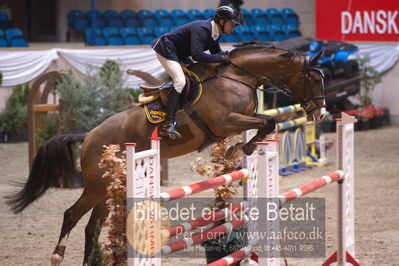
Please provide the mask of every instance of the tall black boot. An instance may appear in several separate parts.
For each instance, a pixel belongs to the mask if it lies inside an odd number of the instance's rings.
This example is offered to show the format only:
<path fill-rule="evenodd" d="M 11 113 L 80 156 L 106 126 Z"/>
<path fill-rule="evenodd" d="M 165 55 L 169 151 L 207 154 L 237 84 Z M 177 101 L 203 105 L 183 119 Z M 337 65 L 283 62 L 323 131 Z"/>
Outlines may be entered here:
<path fill-rule="evenodd" d="M 175 114 L 180 105 L 180 93 L 178 93 L 173 86 L 170 90 L 168 101 L 166 120 L 165 121 L 162 125 L 161 127 L 160 134 L 161 136 L 165 136 L 171 139 L 178 139 L 182 137 L 180 133 L 176 131 L 175 127 L 174 129 Z"/>

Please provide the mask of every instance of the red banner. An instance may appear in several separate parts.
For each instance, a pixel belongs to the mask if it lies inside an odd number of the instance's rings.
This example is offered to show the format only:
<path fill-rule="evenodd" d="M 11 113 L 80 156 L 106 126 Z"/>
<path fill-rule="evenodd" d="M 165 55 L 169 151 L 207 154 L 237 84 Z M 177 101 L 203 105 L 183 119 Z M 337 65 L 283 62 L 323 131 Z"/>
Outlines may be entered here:
<path fill-rule="evenodd" d="M 351 41 L 368 41 L 391 42 L 399 42 L 399 0 L 315 0 L 316 22 L 316 38 L 324 40 Z"/>

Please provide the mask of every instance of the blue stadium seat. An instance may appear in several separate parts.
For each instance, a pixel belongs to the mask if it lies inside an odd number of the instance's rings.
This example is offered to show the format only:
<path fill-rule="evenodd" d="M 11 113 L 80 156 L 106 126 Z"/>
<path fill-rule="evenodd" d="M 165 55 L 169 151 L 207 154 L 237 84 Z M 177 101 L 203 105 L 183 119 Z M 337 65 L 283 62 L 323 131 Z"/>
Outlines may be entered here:
<path fill-rule="evenodd" d="M 120 34 L 118 29 L 114 27 L 107 27 L 102 30 L 104 38 L 105 38 L 108 45 L 113 46 L 121 45 L 123 44 L 123 40 Z"/>
<path fill-rule="evenodd" d="M 123 39 L 125 45 L 137 45 L 141 44 L 141 42 L 140 38 L 137 33 L 135 29 L 131 27 L 127 27 L 120 29 L 120 33 Z"/>
<path fill-rule="evenodd" d="M 10 28 L 5 31 L 5 35 L 7 39 L 8 40 L 9 40 L 15 37 L 20 37 L 22 36 L 23 38 L 23 33 L 20 29 L 16 28 Z"/>
<path fill-rule="evenodd" d="M 96 20 L 96 27 L 100 28 L 104 28 L 108 26 L 106 25 L 108 25 L 106 20 L 102 17 L 97 17 Z M 92 21 L 90 20 L 89 19 L 88 23 L 91 28 L 92 25 Z"/>
<path fill-rule="evenodd" d="M 271 35 L 270 34 L 267 29 L 265 25 L 255 25 L 251 27 L 252 32 L 255 34 L 257 40 L 264 41 L 272 41 Z"/>
<path fill-rule="evenodd" d="M 244 42 L 254 40 L 256 40 L 256 36 L 255 35 L 252 31 L 249 26 L 244 25 L 240 25 L 236 27 L 235 30 L 237 33 L 241 41 Z"/>
<path fill-rule="evenodd" d="M 187 12 L 188 15 L 191 21 L 198 20 L 202 20 L 207 19 L 201 11 L 197 9 L 189 9 Z"/>
<path fill-rule="evenodd" d="M 85 31 L 85 42 L 89 45 L 106 45 L 106 41 L 104 37 L 103 36 L 101 29 L 97 28 L 95 28 L 95 32 L 93 28 L 87 28 Z M 93 30 L 95 34 L 95 36 L 93 36 L 93 35 Z"/>
<path fill-rule="evenodd" d="M 68 19 L 68 23 L 72 25 L 75 20 L 80 18 L 84 18 L 86 13 L 81 10 L 70 10 L 68 13 L 67 17 Z"/>
<path fill-rule="evenodd" d="M 270 24 L 269 18 L 268 17 L 266 13 L 266 12 L 259 8 L 255 8 L 251 10 L 252 17 L 254 18 L 256 26 L 257 25 L 265 25 Z"/>
<path fill-rule="evenodd" d="M 88 21 L 90 21 L 91 20 L 93 15 L 92 14 L 92 10 L 89 10 L 85 12 L 85 16 Z M 101 12 L 99 10 L 95 10 L 95 12 L 94 12 L 97 19 L 100 17 L 102 18 L 103 17 Z"/>
<path fill-rule="evenodd" d="M 153 28 L 147 27 L 141 27 L 137 29 L 137 33 L 141 40 L 143 44 L 150 44 L 152 40 L 156 38 L 154 33 Z"/>
<path fill-rule="evenodd" d="M 96 41 L 91 44 L 93 46 L 106 46 L 107 44 L 105 38 L 101 37 L 99 37 L 94 40 Z"/>
<path fill-rule="evenodd" d="M 285 33 L 287 38 L 289 39 L 290 38 L 300 37 L 301 35 L 300 31 L 298 29 L 297 25 L 293 24 L 283 24 L 281 27 L 281 28 L 284 32 Z"/>
<path fill-rule="evenodd" d="M 25 39 L 23 38 L 15 38 L 8 42 L 8 43 L 10 47 L 28 47 L 28 45 Z"/>
<path fill-rule="evenodd" d="M 171 27 L 175 25 L 175 24 L 174 20 L 172 16 L 167 10 L 163 9 L 159 9 L 154 12 L 154 13 L 158 21 L 160 26 L 163 27 Z"/>
<path fill-rule="evenodd" d="M 23 33 L 20 29 L 16 28 L 10 28 L 5 31 L 5 35 L 9 46 L 12 47 L 27 47 L 28 45 L 24 37 Z"/>
<path fill-rule="evenodd" d="M 220 34 L 219 42 L 222 43 L 226 43 L 227 42 L 226 38 L 226 34 L 222 34 L 221 36 Z"/>
<path fill-rule="evenodd" d="M 246 9 L 242 8 L 244 9 L 241 9 L 241 12 L 243 16 L 244 20 L 244 24 L 248 26 L 251 26 L 255 24 L 255 20 L 251 12 L 250 12 Z"/>
<path fill-rule="evenodd" d="M 13 25 L 13 23 L 9 18 L 7 13 L 0 10 L 0 29 L 4 29 L 5 30 L 12 27 Z"/>
<path fill-rule="evenodd" d="M 104 28 L 107 27 L 107 22 L 100 11 L 96 10 L 95 11 L 96 23 L 96 27 L 100 28 Z M 86 19 L 88 23 L 89 27 L 92 27 L 92 18 L 93 16 L 91 10 L 88 10 L 85 14 Z"/>
<path fill-rule="evenodd" d="M 215 13 L 215 9 L 206 9 L 203 11 L 203 15 L 205 19 L 212 18 L 213 18 L 213 17 Z"/>
<path fill-rule="evenodd" d="M 167 27 L 161 26 L 159 27 L 155 27 L 154 29 L 154 33 L 156 37 L 158 37 L 164 34 L 169 32 L 170 31 L 170 27 Z"/>
<path fill-rule="evenodd" d="M 178 26 L 180 26 L 189 22 L 190 22 L 190 19 L 187 13 L 180 9 L 173 9 L 171 12 L 171 14 L 175 21 L 175 25 Z"/>
<path fill-rule="evenodd" d="M 138 16 L 134 16 L 136 17 L 128 17 L 125 21 L 124 19 L 125 25 L 126 27 L 130 27 L 137 28 L 142 26 L 141 20 L 140 20 Z"/>
<path fill-rule="evenodd" d="M 137 16 L 136 12 L 135 12 L 132 10 L 124 10 L 120 12 L 120 16 L 125 22 L 128 18 L 132 17 L 136 17 Z"/>
<path fill-rule="evenodd" d="M 0 37 L 0 48 L 4 48 L 8 47 L 8 43 L 5 39 L 1 39 Z"/>
<path fill-rule="evenodd" d="M 107 20 L 109 20 L 113 18 L 119 18 L 119 13 L 115 10 L 109 9 L 104 11 L 103 12 L 103 17 Z"/>
<path fill-rule="evenodd" d="M 274 8 L 268 8 L 266 11 L 266 13 L 268 17 L 271 24 L 280 25 L 285 24 L 283 16 L 280 12 L 280 11 Z"/>
<path fill-rule="evenodd" d="M 67 15 L 68 23 L 72 25 L 76 19 L 80 19 L 85 17 L 85 13 L 81 10 L 70 10 Z"/>
<path fill-rule="evenodd" d="M 9 20 L 9 18 L 6 12 L 0 10 L 0 20 Z"/>
<path fill-rule="evenodd" d="M 229 43 L 233 43 L 240 42 L 241 40 L 238 34 L 234 29 L 230 34 L 225 35 L 225 41 Z"/>
<path fill-rule="evenodd" d="M 124 27 L 124 23 L 122 19 L 118 17 L 114 17 L 109 19 L 107 25 L 108 23 L 108 27 L 114 27 L 119 29 L 123 27 Z"/>
<path fill-rule="evenodd" d="M 76 31 L 85 31 L 85 29 L 89 27 L 89 23 L 85 17 L 80 17 L 82 18 L 77 18 L 73 20 L 72 24 L 72 28 Z"/>
<path fill-rule="evenodd" d="M 286 39 L 286 35 L 284 31 L 282 30 L 280 25 L 271 24 L 273 25 L 271 25 L 266 26 L 266 27 L 272 39 L 272 41 L 281 41 Z"/>
<path fill-rule="evenodd" d="M 0 31 L 0 46 L 1 48 L 8 47 L 8 41 L 7 43 L 6 37 L 3 30 L 1 28 Z"/>
<path fill-rule="evenodd" d="M 142 26 L 144 27 L 148 27 L 152 28 L 158 26 L 158 23 L 154 13 L 147 9 L 143 9 L 138 12 L 138 17 L 140 18 Z"/>
<path fill-rule="evenodd" d="M 295 11 L 290 8 L 283 8 L 280 13 L 282 14 L 285 22 L 285 24 L 289 24 L 298 25 L 300 24 L 299 17 L 295 12 Z"/>

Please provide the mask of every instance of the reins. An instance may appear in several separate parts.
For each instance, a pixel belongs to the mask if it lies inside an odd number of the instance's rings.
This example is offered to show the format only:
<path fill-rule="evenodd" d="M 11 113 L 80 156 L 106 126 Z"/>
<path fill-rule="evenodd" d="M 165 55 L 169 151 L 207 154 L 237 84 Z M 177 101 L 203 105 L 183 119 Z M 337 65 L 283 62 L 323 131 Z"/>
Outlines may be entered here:
<path fill-rule="evenodd" d="M 300 103 L 300 104 L 304 109 L 307 114 L 312 113 L 314 110 L 325 107 L 325 105 L 318 105 L 315 103 L 316 107 L 309 110 L 308 109 L 310 102 L 308 99 L 301 99 L 295 96 L 286 84 L 282 83 L 278 83 L 274 82 L 265 76 L 259 76 L 232 62 L 231 61 L 230 65 L 238 69 L 248 75 L 256 79 L 257 83 L 254 85 L 248 82 L 244 81 L 231 77 L 225 75 L 218 72 L 216 68 L 216 74 L 204 80 L 203 83 L 217 77 L 225 78 L 242 84 L 247 86 L 255 90 L 265 90 L 258 87 L 263 84 L 265 84 L 271 87 L 284 94 L 293 100 Z M 308 68 L 306 61 L 306 56 L 305 58 L 304 67 L 302 71 L 290 72 L 293 73 L 297 73 L 301 72 L 303 77 L 293 86 L 296 87 L 303 79 L 305 84 L 304 88 L 307 89 L 308 87 L 308 81 L 307 76 L 309 71 L 315 71 L 323 75 L 320 69 L 316 67 L 312 68 Z M 310 100 L 324 99 L 326 96 L 313 96 Z"/>

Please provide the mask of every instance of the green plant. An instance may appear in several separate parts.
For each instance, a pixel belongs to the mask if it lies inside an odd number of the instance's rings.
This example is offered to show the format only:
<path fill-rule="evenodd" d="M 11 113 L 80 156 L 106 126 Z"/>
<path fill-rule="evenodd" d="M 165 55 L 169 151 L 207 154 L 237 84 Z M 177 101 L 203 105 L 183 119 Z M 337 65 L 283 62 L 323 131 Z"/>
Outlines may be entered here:
<path fill-rule="evenodd" d="M 99 221 L 97 221 L 95 231 L 93 248 L 87 262 L 88 266 L 105 266 L 110 265 L 105 261 L 105 257 L 103 249 L 101 244 L 98 239 L 101 232 L 102 227 Z"/>
<path fill-rule="evenodd" d="M 128 89 L 129 93 L 130 93 L 134 100 L 134 102 L 138 102 L 139 96 L 143 91 L 142 89 Z"/>
<path fill-rule="evenodd" d="M 58 129 L 57 122 L 55 115 L 45 114 L 41 114 L 40 128 L 37 128 L 37 132 L 36 137 L 37 146 L 39 147 L 52 137 L 58 133 Z"/>
<path fill-rule="evenodd" d="M 18 85 L 14 87 L 12 93 L 8 99 L 4 111 L 0 115 L 0 132 L 9 133 L 7 134 L 13 133 L 20 134 L 23 130 L 27 128 L 27 105 L 29 96 L 29 92 L 30 88 L 28 83 L 23 85 Z"/>
<path fill-rule="evenodd" d="M 361 79 L 361 91 L 358 95 L 359 102 L 362 107 L 372 104 L 372 100 L 370 95 L 373 90 L 378 83 L 381 82 L 381 76 L 379 72 L 373 67 L 369 64 L 370 62 L 370 58 L 368 55 L 361 58 L 358 58 L 357 60 L 359 64 L 359 75 Z"/>
<path fill-rule="evenodd" d="M 85 132 L 89 131 L 114 114 L 127 109 L 130 105 L 130 95 L 127 89 L 122 85 L 126 82 L 123 77 L 123 73 L 117 63 L 108 59 L 102 67 L 98 68 L 91 66 L 87 66 L 87 75 L 79 79 L 72 73 L 65 74 L 55 88 L 60 94 L 61 98 L 60 102 L 61 108 L 61 119 L 65 133 Z"/>
<path fill-rule="evenodd" d="M 1 71 L 0 74 L 0 86 L 2 83 L 3 75 Z"/>

